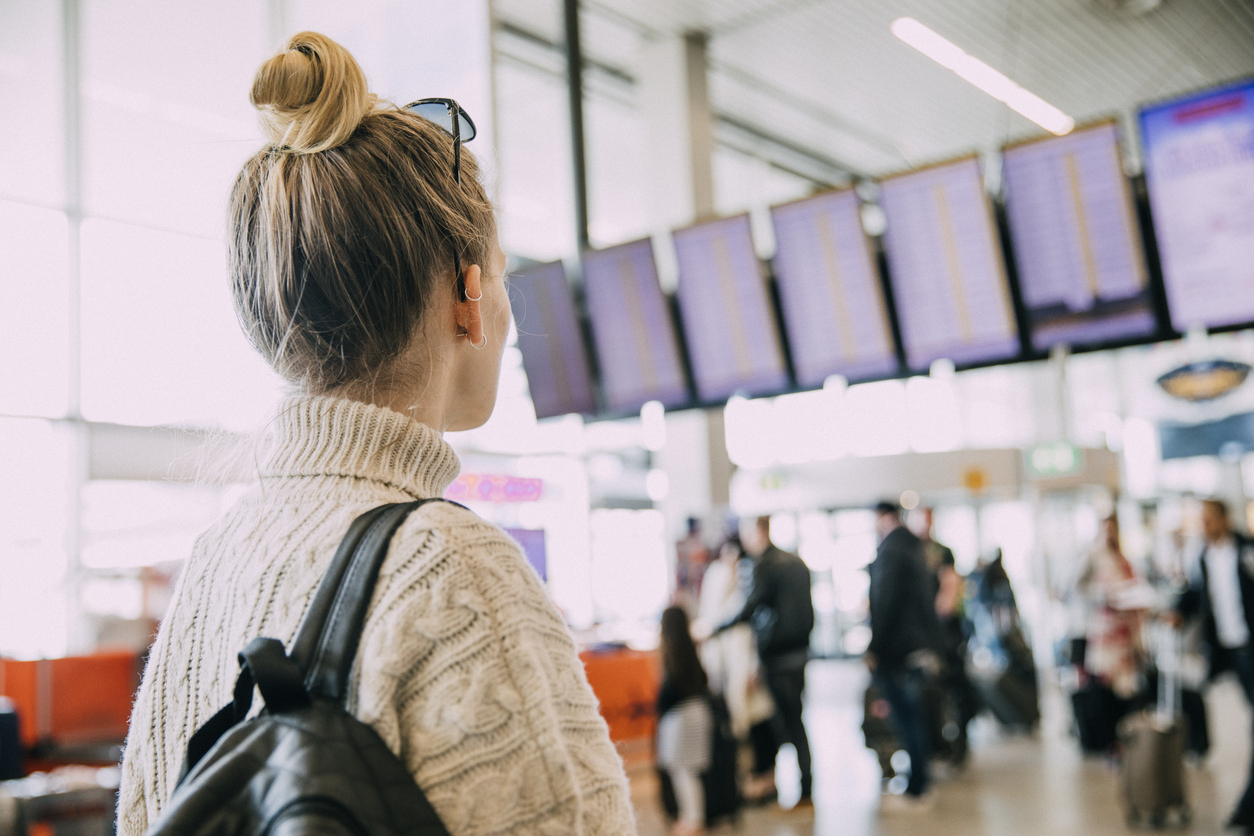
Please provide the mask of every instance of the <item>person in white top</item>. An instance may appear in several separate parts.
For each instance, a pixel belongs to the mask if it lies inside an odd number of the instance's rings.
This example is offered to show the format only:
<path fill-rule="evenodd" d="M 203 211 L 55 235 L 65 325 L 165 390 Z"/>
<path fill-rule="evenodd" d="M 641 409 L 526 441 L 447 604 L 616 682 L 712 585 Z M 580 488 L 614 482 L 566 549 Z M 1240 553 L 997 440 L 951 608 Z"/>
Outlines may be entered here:
<path fill-rule="evenodd" d="M 232 697 L 237 652 L 258 635 L 290 642 L 341 539 L 356 516 L 381 504 L 442 496 L 460 467 L 442 433 L 479 427 L 491 416 L 511 315 L 494 215 L 473 157 L 459 143 L 474 136 L 471 118 L 451 99 L 422 100 L 404 108 L 375 99 L 351 54 L 327 37 L 305 31 L 262 65 L 250 91 L 270 141 L 245 164 L 232 189 L 228 239 L 230 279 L 240 322 L 254 345 L 296 392 L 280 409 L 257 461 L 257 485 L 195 542 L 151 654 L 135 704 L 122 767 L 118 823 L 119 836 L 140 836 L 159 818 L 173 791 L 189 736 Z M 428 503 L 409 516 L 393 539 L 371 601 L 350 686 L 349 711 L 376 731 L 409 770 L 452 836 L 476 834 L 631 834 L 636 829 L 625 775 L 568 630 L 519 548 L 502 530 L 451 503 Z"/>
<path fill-rule="evenodd" d="M 1251 647 L 1251 627 L 1254 623 L 1254 542 L 1233 530 L 1226 505 L 1220 500 L 1206 500 L 1202 506 L 1203 548 L 1190 576 L 1190 585 L 1176 603 L 1176 623 L 1192 618 L 1201 619 L 1203 641 L 1208 651 L 1211 679 L 1226 671 L 1233 671 L 1250 702 L 1254 706 L 1254 651 Z M 1254 833 L 1254 765 L 1246 789 L 1229 821 L 1229 826 L 1250 833 Z"/>

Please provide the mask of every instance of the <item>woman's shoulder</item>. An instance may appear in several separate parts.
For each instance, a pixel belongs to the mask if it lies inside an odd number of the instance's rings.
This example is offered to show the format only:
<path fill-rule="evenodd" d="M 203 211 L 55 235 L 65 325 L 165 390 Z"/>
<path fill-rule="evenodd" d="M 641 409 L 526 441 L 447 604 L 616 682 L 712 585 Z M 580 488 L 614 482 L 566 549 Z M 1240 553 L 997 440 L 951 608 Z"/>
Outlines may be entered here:
<path fill-rule="evenodd" d="M 397 538 L 404 542 L 419 539 L 425 540 L 433 537 L 450 547 L 468 550 L 503 550 L 521 554 L 521 549 L 509 534 L 498 526 L 485 520 L 472 510 L 454 502 L 440 499 L 426 502 L 410 513 L 398 531 Z"/>
<path fill-rule="evenodd" d="M 528 562 L 519 544 L 503 529 L 485 520 L 473 511 L 455 503 L 444 501 L 434 501 L 423 504 L 408 516 L 393 539 L 392 571 L 405 571 L 407 567 L 420 571 L 434 571 L 443 576 L 460 577 L 467 581 L 488 582 L 519 594 L 545 597 L 540 579 Z"/>

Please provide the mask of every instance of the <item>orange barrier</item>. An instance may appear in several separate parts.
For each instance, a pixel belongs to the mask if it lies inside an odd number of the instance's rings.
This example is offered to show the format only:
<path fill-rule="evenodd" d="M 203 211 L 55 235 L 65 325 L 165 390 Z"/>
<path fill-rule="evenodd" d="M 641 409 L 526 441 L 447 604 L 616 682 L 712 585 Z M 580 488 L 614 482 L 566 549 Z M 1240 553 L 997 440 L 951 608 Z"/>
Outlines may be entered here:
<path fill-rule="evenodd" d="M 22 743 L 27 748 L 46 743 L 63 746 L 124 740 L 134 697 L 142 670 L 139 654 L 129 652 L 112 652 L 87 656 L 31 661 L 0 660 L 0 694 L 13 700 L 19 715 Z"/>
<path fill-rule="evenodd" d="M 655 706 L 660 679 L 660 665 L 655 653 L 620 649 L 607 650 L 587 650 L 580 653 L 589 683 L 600 702 L 601 714 L 608 724 L 611 739 L 616 743 L 644 740 L 651 743 L 656 727 Z"/>

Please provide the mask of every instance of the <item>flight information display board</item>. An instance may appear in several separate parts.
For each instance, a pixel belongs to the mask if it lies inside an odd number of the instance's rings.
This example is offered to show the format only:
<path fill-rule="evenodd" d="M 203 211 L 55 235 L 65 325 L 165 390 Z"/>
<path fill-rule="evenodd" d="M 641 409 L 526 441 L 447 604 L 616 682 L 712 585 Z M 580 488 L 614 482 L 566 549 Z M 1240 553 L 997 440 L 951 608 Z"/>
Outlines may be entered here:
<path fill-rule="evenodd" d="M 673 321 L 667 301 L 659 285 L 651 239 L 644 239 L 601 250 L 587 251 L 582 256 L 585 293 L 607 408 L 615 412 L 638 410 L 646 402 L 656 400 L 667 406 L 681 406 L 688 402 L 688 389 Z"/>
<path fill-rule="evenodd" d="M 510 295 L 520 348 L 537 419 L 570 413 L 593 413 L 596 409 L 596 398 L 586 350 L 575 305 L 562 263 L 558 261 L 529 267 L 510 273 Z"/>
<path fill-rule="evenodd" d="M 804 387 L 820 387 L 828 376 L 839 374 L 853 381 L 896 373 L 898 365 L 889 318 L 879 278 L 861 221 L 859 199 L 851 188 L 772 207 L 771 213 L 777 244 L 774 266 L 789 347 L 798 384 Z"/>
<path fill-rule="evenodd" d="M 673 232 L 679 271 L 678 299 L 698 400 L 705 402 L 721 401 L 737 393 L 749 395 L 775 394 L 789 389 L 789 379 L 773 309 L 763 272 L 753 245 L 748 214 L 704 223 Z"/>
<path fill-rule="evenodd" d="M 1019 343 L 1003 259 L 988 200 L 984 192 L 977 160 L 975 156 L 886 178 L 881 183 L 881 203 L 888 220 L 884 240 L 907 362 L 914 369 L 926 369 L 934 359 L 948 358 L 959 365 L 1008 359 L 1019 353 Z"/>
<path fill-rule="evenodd" d="M 1254 79 L 1198 94 L 1140 108 L 1140 122 L 1146 178 L 1172 325 L 1181 332 L 1195 326 L 1217 327 L 1254 321 Z"/>
<path fill-rule="evenodd" d="M 1153 335 L 1157 326 L 1148 287 L 1147 272 L 1130 188 L 1122 170 L 1116 126 L 1112 121 L 1058 136 L 1012 145 L 1003 149 L 1003 179 L 1007 214 L 1024 304 L 1027 310 L 1032 345 L 1044 351 L 1056 344 L 1098 344 Z"/>

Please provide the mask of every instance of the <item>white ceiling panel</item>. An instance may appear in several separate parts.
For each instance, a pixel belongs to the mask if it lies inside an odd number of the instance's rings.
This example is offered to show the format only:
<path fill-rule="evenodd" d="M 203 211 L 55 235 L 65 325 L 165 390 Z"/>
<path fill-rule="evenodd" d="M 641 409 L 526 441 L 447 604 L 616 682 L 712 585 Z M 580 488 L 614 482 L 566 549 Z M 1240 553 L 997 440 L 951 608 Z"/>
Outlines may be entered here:
<path fill-rule="evenodd" d="M 892 19 L 912 16 L 1081 122 L 1116 114 L 1127 120 L 1137 104 L 1254 73 L 1254 2 L 1250 0 L 1166 0 L 1143 16 L 1117 12 L 1122 0 L 606 0 L 584 0 L 582 36 L 588 58 L 631 74 L 634 56 L 646 38 L 697 30 L 710 33 L 711 94 L 715 111 L 783 137 L 863 173 L 878 174 L 975 150 L 993 150 L 1009 139 L 1041 132 L 1038 127 L 894 38 L 888 29 Z M 561 43 L 561 0 L 497 0 L 497 18 Z"/>

